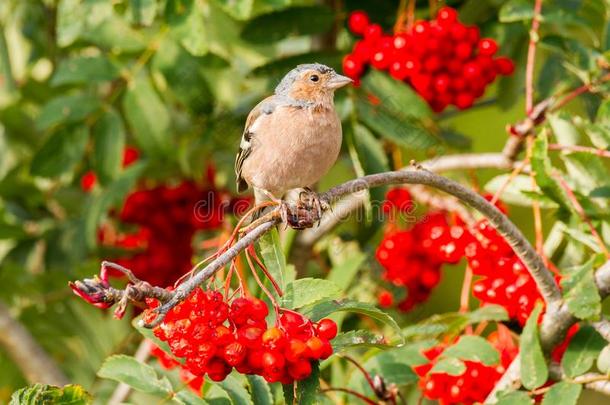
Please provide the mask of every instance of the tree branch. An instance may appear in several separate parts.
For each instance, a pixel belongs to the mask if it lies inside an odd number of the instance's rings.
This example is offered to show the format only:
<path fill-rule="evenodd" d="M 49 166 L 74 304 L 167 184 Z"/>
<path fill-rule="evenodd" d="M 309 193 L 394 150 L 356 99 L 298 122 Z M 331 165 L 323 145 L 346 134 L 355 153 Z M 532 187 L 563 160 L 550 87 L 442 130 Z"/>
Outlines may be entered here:
<path fill-rule="evenodd" d="M 0 302 L 0 343 L 5 349 L 7 353 L 12 359 L 14 363 L 18 366 L 29 383 L 40 383 L 61 386 L 68 384 L 69 380 L 43 348 L 39 345 L 27 329 L 17 320 L 11 315 L 9 309 L 4 303 Z"/>

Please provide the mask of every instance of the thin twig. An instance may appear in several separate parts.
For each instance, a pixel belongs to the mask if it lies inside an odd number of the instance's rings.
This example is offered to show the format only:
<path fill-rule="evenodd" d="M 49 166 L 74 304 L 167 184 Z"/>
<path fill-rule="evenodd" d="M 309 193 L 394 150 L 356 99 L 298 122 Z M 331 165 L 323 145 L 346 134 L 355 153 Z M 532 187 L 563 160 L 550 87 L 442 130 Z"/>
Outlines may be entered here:
<path fill-rule="evenodd" d="M 580 152 L 592 154 L 601 157 L 606 158 L 610 158 L 610 151 L 596 148 L 578 145 L 567 145 L 553 144 L 549 144 L 548 147 L 549 150 L 557 151 L 576 152 Z"/>
<path fill-rule="evenodd" d="M 534 95 L 534 79 L 535 61 L 537 45 L 539 39 L 538 36 L 542 6 L 542 0 L 535 0 L 534 9 L 534 15 L 533 15 L 531 28 L 529 34 L 530 38 L 528 47 L 525 80 L 526 93 L 525 98 L 525 104 L 526 114 L 529 114 L 533 107 Z"/>

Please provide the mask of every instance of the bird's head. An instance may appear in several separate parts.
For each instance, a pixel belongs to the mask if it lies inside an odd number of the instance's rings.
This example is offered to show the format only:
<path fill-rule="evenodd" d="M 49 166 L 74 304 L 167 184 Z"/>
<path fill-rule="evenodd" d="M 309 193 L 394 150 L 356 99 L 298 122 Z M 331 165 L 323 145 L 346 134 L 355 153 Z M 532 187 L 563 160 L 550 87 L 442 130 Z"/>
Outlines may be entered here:
<path fill-rule="evenodd" d="M 337 73 L 330 67 L 317 63 L 311 64 L 303 64 L 298 66 L 285 75 L 275 90 L 275 95 L 286 96 L 296 100 L 316 103 L 317 104 L 332 103 L 333 95 L 335 90 L 352 82 L 352 79 Z"/>

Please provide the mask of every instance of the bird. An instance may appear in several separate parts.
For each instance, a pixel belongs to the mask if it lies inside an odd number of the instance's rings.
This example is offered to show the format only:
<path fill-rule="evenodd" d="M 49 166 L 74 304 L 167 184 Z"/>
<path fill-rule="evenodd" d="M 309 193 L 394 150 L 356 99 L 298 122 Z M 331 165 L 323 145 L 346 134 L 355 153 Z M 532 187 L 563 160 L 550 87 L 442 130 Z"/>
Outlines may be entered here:
<path fill-rule="evenodd" d="M 335 163 L 339 155 L 342 141 L 341 121 L 334 107 L 334 94 L 336 90 L 353 82 L 351 78 L 338 74 L 334 69 L 319 63 L 300 64 L 286 74 L 274 90 L 274 94 L 264 99 L 252 109 L 247 118 L 235 162 L 236 183 L 238 192 L 242 192 L 252 187 L 256 204 L 271 200 L 279 203 L 288 191 L 295 189 L 308 190 L 325 175 Z"/>

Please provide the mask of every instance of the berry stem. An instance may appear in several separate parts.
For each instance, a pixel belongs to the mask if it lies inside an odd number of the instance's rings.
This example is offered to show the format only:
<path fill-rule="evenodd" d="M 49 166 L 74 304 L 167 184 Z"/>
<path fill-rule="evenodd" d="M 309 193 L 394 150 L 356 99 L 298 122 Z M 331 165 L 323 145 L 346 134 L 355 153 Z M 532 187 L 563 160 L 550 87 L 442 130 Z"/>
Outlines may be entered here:
<path fill-rule="evenodd" d="M 269 272 L 265 265 L 259 258 L 252 244 L 249 249 L 249 254 L 251 255 L 255 262 L 261 269 L 267 278 L 268 278 L 279 297 L 283 297 L 283 292 L 277 282 L 274 278 Z"/>
<path fill-rule="evenodd" d="M 526 114 L 530 113 L 533 107 L 534 93 L 534 76 L 535 62 L 538 39 L 538 32 L 540 21 L 542 6 L 542 0 L 535 0 L 534 11 L 531 28 L 529 34 L 530 38 L 528 47 L 527 58 L 525 84 L 526 88 L 525 99 L 525 106 Z"/>
<path fill-rule="evenodd" d="M 344 388 L 335 387 L 331 387 L 326 389 L 322 389 L 320 392 L 324 393 L 329 392 L 342 392 L 350 394 L 360 399 L 366 403 L 370 405 L 378 405 L 376 402 L 365 396 L 364 395 L 350 389 Z"/>
<path fill-rule="evenodd" d="M 462 286 L 460 300 L 460 308 L 459 313 L 467 313 L 469 310 L 469 305 L 470 291 L 473 277 L 473 273 L 471 267 L 467 265 L 465 270 L 463 283 Z"/>
<path fill-rule="evenodd" d="M 266 296 L 270 299 L 274 308 L 276 314 L 276 318 L 279 318 L 279 305 L 277 301 L 271 292 L 266 288 L 261 280 L 258 275 L 255 267 L 250 256 L 250 251 L 253 250 L 253 246 L 251 245 L 245 249 L 246 260 L 247 260 L 251 272 L 257 283 Z"/>
<path fill-rule="evenodd" d="M 605 158 L 610 158 L 610 151 L 596 148 L 578 145 L 569 145 L 553 144 L 549 144 L 547 149 L 554 151 L 558 151 L 577 152 L 593 154 L 594 155 Z"/>
<path fill-rule="evenodd" d="M 354 365 L 357 369 L 361 371 L 367 382 L 373 391 L 375 391 L 375 385 L 373 380 L 370 374 L 354 359 L 350 356 L 347 355 L 337 354 L 340 357 L 348 361 Z"/>

